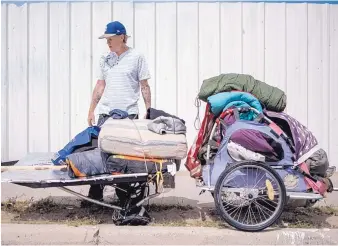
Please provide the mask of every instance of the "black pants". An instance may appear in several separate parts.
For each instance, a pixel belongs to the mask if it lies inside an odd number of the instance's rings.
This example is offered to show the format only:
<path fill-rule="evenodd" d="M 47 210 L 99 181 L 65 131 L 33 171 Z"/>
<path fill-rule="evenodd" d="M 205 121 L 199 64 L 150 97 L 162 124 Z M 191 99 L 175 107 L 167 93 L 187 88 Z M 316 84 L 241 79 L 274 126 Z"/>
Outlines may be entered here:
<path fill-rule="evenodd" d="M 97 200 L 102 200 L 103 198 L 103 193 L 104 185 L 91 185 L 89 191 L 88 197 Z M 109 117 L 102 115 L 100 115 L 98 121 L 98 125 L 102 125 Z M 138 115 L 136 114 L 131 114 L 127 117 L 130 119 L 138 119 Z"/>

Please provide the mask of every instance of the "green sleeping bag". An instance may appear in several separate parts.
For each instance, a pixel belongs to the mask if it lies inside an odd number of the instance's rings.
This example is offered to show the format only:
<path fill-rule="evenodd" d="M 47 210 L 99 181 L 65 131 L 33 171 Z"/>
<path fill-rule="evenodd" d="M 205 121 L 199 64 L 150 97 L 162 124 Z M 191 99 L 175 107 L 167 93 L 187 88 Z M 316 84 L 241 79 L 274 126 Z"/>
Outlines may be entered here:
<path fill-rule="evenodd" d="M 223 74 L 204 80 L 199 92 L 198 97 L 201 101 L 207 102 L 208 97 L 221 92 L 236 91 L 241 91 L 250 93 L 254 96 L 265 106 L 267 110 L 278 112 L 282 112 L 286 106 L 286 94 L 280 89 L 276 87 L 269 85 L 266 83 L 255 79 L 253 76 L 244 74 L 229 73 L 227 74 Z"/>

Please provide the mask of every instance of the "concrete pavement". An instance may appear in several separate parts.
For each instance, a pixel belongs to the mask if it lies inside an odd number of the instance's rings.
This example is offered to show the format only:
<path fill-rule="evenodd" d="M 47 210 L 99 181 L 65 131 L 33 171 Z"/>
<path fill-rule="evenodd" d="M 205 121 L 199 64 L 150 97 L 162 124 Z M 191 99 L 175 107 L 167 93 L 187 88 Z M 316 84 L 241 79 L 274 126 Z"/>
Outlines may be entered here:
<path fill-rule="evenodd" d="M 152 245 L 168 245 L 172 244 L 189 245 L 199 245 L 203 244 L 214 245 L 289 245 L 291 244 L 304 245 L 308 244 L 313 245 L 338 245 L 338 229 L 282 229 L 268 230 L 257 233 L 248 233 L 235 230 L 227 229 L 192 227 L 123 227 L 117 227 L 109 225 L 70 227 L 65 225 L 38 225 L 8 224 L 1 224 L 2 236 L 1 241 L 2 245 L 14 244 L 29 245 L 74 244 L 82 244 L 135 245 L 145 244 Z"/>

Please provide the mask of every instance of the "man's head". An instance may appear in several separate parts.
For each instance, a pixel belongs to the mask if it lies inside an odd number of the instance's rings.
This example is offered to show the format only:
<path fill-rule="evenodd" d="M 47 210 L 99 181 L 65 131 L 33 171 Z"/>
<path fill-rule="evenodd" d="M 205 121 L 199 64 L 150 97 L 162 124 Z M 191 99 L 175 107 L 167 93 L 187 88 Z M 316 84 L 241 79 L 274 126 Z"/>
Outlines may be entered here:
<path fill-rule="evenodd" d="M 127 41 L 128 36 L 125 28 L 123 24 L 117 21 L 115 21 L 108 23 L 106 26 L 106 30 L 104 34 L 99 37 L 99 39 L 103 39 L 106 38 L 107 42 L 108 45 L 111 51 L 114 51 L 124 45 Z"/>

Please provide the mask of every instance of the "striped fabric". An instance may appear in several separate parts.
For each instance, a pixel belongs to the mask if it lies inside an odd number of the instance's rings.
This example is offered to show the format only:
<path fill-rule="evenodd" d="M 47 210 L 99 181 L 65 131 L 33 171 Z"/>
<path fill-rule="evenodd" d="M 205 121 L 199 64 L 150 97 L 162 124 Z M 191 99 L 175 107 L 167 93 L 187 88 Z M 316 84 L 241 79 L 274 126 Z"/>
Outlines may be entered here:
<path fill-rule="evenodd" d="M 107 114 L 114 109 L 118 109 L 126 111 L 130 114 L 139 114 L 138 105 L 138 101 L 140 97 L 140 80 L 150 79 L 150 75 L 147 63 L 144 56 L 133 48 L 130 48 L 118 57 L 115 53 L 111 53 L 101 56 L 100 61 L 98 75 L 99 73 L 98 79 L 105 80 L 106 86 L 98 105 L 97 104 L 96 114 Z"/>
<path fill-rule="evenodd" d="M 152 122 L 152 120 L 144 119 L 133 120 L 129 119 L 115 119 L 109 118 L 102 126 L 98 139 L 98 146 L 103 152 L 111 154 L 122 155 L 145 158 L 170 159 L 176 159 L 181 160 L 185 158 L 187 154 L 187 140 L 185 134 L 158 134 L 148 130 L 147 125 Z"/>

